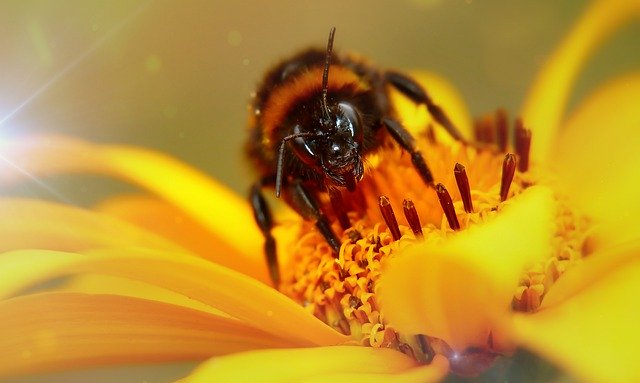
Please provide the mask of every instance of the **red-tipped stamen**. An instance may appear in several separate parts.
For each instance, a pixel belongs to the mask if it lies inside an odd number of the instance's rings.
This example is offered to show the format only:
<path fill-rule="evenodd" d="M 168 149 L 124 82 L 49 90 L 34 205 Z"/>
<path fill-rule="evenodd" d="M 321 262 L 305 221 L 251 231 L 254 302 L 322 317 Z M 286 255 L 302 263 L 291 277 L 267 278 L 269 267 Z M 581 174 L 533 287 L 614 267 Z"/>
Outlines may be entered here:
<path fill-rule="evenodd" d="M 506 152 L 507 148 L 508 140 L 508 118 L 506 110 L 502 109 L 498 109 L 495 114 L 496 136 L 497 143 L 498 147 L 501 152 Z"/>
<path fill-rule="evenodd" d="M 494 141 L 493 121 L 492 116 L 485 116 L 475 121 L 475 137 L 478 142 L 483 143 L 493 143 Z"/>
<path fill-rule="evenodd" d="M 389 200 L 387 196 L 380 196 L 379 203 L 380 210 L 387 225 L 391 233 L 394 240 L 399 240 L 401 236 L 398 224 L 392 207 Z"/>
<path fill-rule="evenodd" d="M 469 183 L 465 167 L 457 162 L 454 168 L 454 173 L 457 185 L 463 202 L 464 208 L 467 213 L 473 213 L 473 208 Z"/>
<path fill-rule="evenodd" d="M 409 199 L 405 199 L 403 202 L 403 211 L 408 223 L 416 237 L 422 237 L 423 235 L 421 224 L 414 203 Z"/>
<path fill-rule="evenodd" d="M 516 158 L 514 154 L 509 153 L 505 157 L 503 162 L 502 171 L 501 183 L 500 194 L 501 201 L 506 201 L 508 194 L 514 175 L 516 167 Z"/>
<path fill-rule="evenodd" d="M 450 227 L 454 230 L 459 230 L 460 226 L 456 215 L 452 200 L 449 193 L 442 183 L 436 184 L 436 191 L 441 205 Z"/>
<path fill-rule="evenodd" d="M 517 118 L 515 124 L 515 149 L 518 156 L 518 170 L 521 172 L 526 172 L 529 167 L 529 162 L 531 139 L 531 131 L 525 128 L 521 119 Z"/>

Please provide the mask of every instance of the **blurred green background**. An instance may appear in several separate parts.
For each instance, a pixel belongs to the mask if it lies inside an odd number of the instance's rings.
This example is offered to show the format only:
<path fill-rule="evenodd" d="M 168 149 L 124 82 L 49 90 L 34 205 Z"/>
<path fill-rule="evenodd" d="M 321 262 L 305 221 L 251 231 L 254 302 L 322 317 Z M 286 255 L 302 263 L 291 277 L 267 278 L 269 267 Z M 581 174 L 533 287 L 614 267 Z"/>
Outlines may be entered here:
<path fill-rule="evenodd" d="M 586 1 L 468 1 L 415 0 L 370 2 L 330 0 L 320 1 L 84 1 L 4 1 L 0 3 L 0 138 L 34 132 L 64 133 L 100 142 L 123 143 L 154 148 L 177 157 L 197 167 L 243 194 L 253 177 L 240 149 L 246 133 L 246 118 L 249 95 L 267 68 L 296 50 L 312 45 L 324 46 L 329 27 L 337 26 L 335 49 L 361 53 L 383 67 L 406 70 L 423 68 L 445 75 L 460 91 L 474 116 L 504 106 L 512 115 L 518 111 L 530 84 L 542 63 L 584 8 Z M 597 53 L 584 72 L 574 94 L 571 106 L 605 79 L 640 65 L 640 22 L 627 27 Z M 51 182 L 56 191 L 73 203 L 85 206 L 111 191 L 126 188 L 89 177 L 80 181 L 63 178 Z M 158 382 L 177 376 L 173 369 L 108 370 L 118 375 L 105 375 L 105 381 Z M 0 193 L 52 197 L 35 183 L 2 189 Z M 88 381 L 82 374 L 61 374 L 36 381 Z"/>

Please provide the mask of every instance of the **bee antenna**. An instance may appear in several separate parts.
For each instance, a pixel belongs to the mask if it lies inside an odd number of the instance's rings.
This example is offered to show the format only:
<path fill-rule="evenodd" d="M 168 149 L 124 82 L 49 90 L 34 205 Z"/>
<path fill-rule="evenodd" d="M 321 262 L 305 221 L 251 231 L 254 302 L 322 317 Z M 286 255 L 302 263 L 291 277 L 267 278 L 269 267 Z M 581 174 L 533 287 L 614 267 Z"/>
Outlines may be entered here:
<path fill-rule="evenodd" d="M 325 65 L 323 73 L 322 86 L 322 102 L 326 118 L 329 118 L 329 110 L 327 101 L 328 81 L 328 77 L 331 58 L 334 38 L 336 28 L 332 27 L 330 31 L 327 45 L 326 54 Z"/>
<path fill-rule="evenodd" d="M 279 147 L 277 163 L 276 170 L 276 176 L 275 185 L 276 197 L 279 198 L 281 194 L 282 180 L 284 168 L 284 163 L 285 145 L 289 140 L 301 137 L 318 137 L 319 135 L 315 133 L 309 132 L 303 132 L 299 133 L 295 133 L 287 136 L 282 139 Z"/>

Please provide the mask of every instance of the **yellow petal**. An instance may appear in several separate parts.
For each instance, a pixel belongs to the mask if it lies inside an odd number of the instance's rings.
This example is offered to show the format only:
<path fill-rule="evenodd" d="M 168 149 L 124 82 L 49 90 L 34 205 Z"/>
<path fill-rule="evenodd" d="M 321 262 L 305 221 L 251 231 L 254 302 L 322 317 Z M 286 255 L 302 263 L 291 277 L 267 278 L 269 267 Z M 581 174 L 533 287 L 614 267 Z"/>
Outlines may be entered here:
<path fill-rule="evenodd" d="M 523 345 L 551 360 L 585 382 L 640 382 L 640 366 L 637 355 L 637 348 L 640 343 L 640 332 L 638 325 L 640 318 L 640 260 L 636 260 L 616 269 L 590 284 L 582 291 L 559 304 L 551 305 L 533 315 L 517 315 L 514 319 L 513 336 Z"/>
<path fill-rule="evenodd" d="M 334 374 L 342 375 L 351 374 L 356 378 L 363 374 L 372 374 L 376 375 L 389 374 L 391 378 L 397 374 L 416 368 L 416 362 L 405 355 L 394 350 L 355 346 L 338 346 L 334 347 L 319 347 L 306 349 L 266 350 L 253 351 L 214 359 L 203 364 L 190 376 L 183 381 L 192 383 L 218 381 L 233 382 L 261 382 L 265 383 L 298 382 L 313 379 L 326 382 L 333 381 L 330 377 Z M 430 369 L 436 375 L 440 378 L 446 374 L 448 367 L 447 362 L 438 358 Z M 425 369 L 420 372 L 425 373 Z"/>
<path fill-rule="evenodd" d="M 211 356 L 267 347 L 291 347 L 290 343 L 234 320 L 163 303 L 112 295 L 60 294 L 40 294 L 0 301 L 0 377 L 27 373 L 121 363 L 141 363 L 203 359 Z"/>
<path fill-rule="evenodd" d="M 542 304 L 542 308 L 559 305 L 566 300 L 570 299 L 575 295 L 595 284 L 603 276 L 640 260 L 640 240 L 636 240 L 601 250 L 589 255 L 581 264 L 568 270 L 562 276 L 551 288 L 544 298 Z"/>
<path fill-rule="evenodd" d="M 640 213 L 640 204 L 637 197 L 640 192 L 640 181 L 637 175 L 640 168 L 640 157 L 637 152 L 640 141 L 640 110 L 638 106 L 638 96 L 640 92 L 640 71 L 617 79 L 598 90 L 582 104 L 569 120 L 554 148 L 553 163 L 557 169 L 559 181 L 568 191 L 573 201 L 600 225 L 597 232 L 610 244 L 640 237 L 636 222 Z"/>
<path fill-rule="evenodd" d="M 5 218 L 0 221 L 0 251 L 24 248 L 43 248 L 55 250 L 76 251 L 90 248 L 110 246 L 135 246 L 152 248 L 178 252 L 181 248 L 177 245 L 159 236 L 106 215 L 97 213 L 74 207 L 44 201 L 10 198 L 2 198 L 0 202 L 0 216 Z"/>
<path fill-rule="evenodd" d="M 552 221 L 554 206 L 553 196 L 547 188 L 537 186 L 530 188 L 519 196 L 494 219 L 482 225 L 460 233 L 441 245 L 422 244 L 408 247 L 391 260 L 380 282 L 380 304 L 390 325 L 399 331 L 410 334 L 425 334 L 445 340 L 455 351 L 462 351 L 469 347 L 486 347 L 489 333 L 497 331 L 496 326 L 507 312 L 514 292 L 524 267 L 534 261 L 548 256 L 551 250 L 550 239 L 554 226 Z"/>
<path fill-rule="evenodd" d="M 457 89 L 452 84 L 442 77 L 434 73 L 425 71 L 412 71 L 411 76 L 426 89 L 428 93 L 437 105 L 441 107 L 452 121 L 458 128 L 463 136 L 468 138 L 472 138 L 472 124 L 470 114 L 462 97 Z M 423 131 L 431 124 L 435 124 L 433 118 L 429 115 L 424 106 L 418 106 L 406 97 L 397 91 L 392 91 L 392 101 L 399 113 L 402 123 L 411 131 L 415 133 Z M 449 136 L 438 129 L 439 137 L 443 139 Z"/>
<path fill-rule="evenodd" d="M 448 360 L 443 356 L 437 354 L 431 364 L 408 369 L 400 373 L 384 374 L 360 373 L 347 373 L 325 374 L 305 379 L 298 380 L 301 383 L 325 382 L 342 383 L 425 383 L 438 382 L 442 381 L 447 374 L 448 368 Z"/>
<path fill-rule="evenodd" d="M 27 282 L 34 283 L 55 277 L 86 273 L 111 275 L 140 281 L 178 293 L 222 311 L 254 327 L 287 339 L 295 340 L 299 346 L 314 345 L 330 345 L 343 343 L 350 338 L 338 333 L 310 314 L 305 309 L 275 290 L 247 276 L 199 258 L 163 252 L 146 251 L 139 249 L 103 249 L 81 254 L 36 250 L 16 251 L 0 255 L 0 287 L 6 284 L 12 289 L 28 287 Z M 26 274 L 28 265 L 40 265 L 34 270 Z"/>
<path fill-rule="evenodd" d="M 109 294 L 137 298 L 161 302 L 207 312 L 224 317 L 230 317 L 229 315 L 208 305 L 167 289 L 131 279 L 97 274 L 82 274 L 70 278 L 62 284 L 49 290 L 57 292 L 93 294 Z"/>
<path fill-rule="evenodd" d="M 209 177 L 190 167 L 171 158 L 158 153 L 141 149 L 122 147 L 105 147 L 101 150 L 114 173 L 144 187 L 178 207 L 194 219 L 227 241 L 228 245 L 234 247 L 251 262 L 263 262 L 262 248 L 263 238 L 254 222 L 253 215 L 248 203 L 226 187 L 214 181 Z"/>
<path fill-rule="evenodd" d="M 123 179 L 147 189 L 153 193 L 173 204 L 208 229 L 216 233 L 246 259 L 257 264 L 262 258 L 262 236 L 253 221 L 253 216 L 248 204 L 227 188 L 204 174 L 177 160 L 153 151 L 128 147 L 97 145 L 82 141 L 63 137 L 41 136 L 31 136 L 13 140 L 0 141 L 0 180 L 7 182 L 26 177 L 31 178 L 62 173 L 85 172 L 103 174 Z"/>
<path fill-rule="evenodd" d="M 555 135 L 561 123 L 570 92 L 580 71 L 590 55 L 612 34 L 626 23 L 640 15 L 640 2 L 636 0 L 599 0 L 591 4 L 548 60 L 536 78 L 521 112 L 525 125 L 533 130 L 531 156 L 538 161 L 546 161 Z"/>
<path fill-rule="evenodd" d="M 103 174 L 108 172 L 108 166 L 96 150 L 96 145 L 75 138 L 56 136 L 26 136 L 22 137 L 0 140 L 0 182 L 7 183 L 24 180 L 28 181 L 39 180 L 41 177 L 63 173 L 86 173 L 84 172 Z"/>
<path fill-rule="evenodd" d="M 200 222 L 196 221 L 175 206 L 155 197 L 136 195 L 123 195 L 108 199 L 97 206 L 96 210 L 117 217 L 122 220 L 135 224 L 180 244 L 185 248 L 204 258 L 222 265 L 242 272 L 266 283 L 270 283 L 264 259 L 256 259 L 256 263 L 237 253 L 236 249 L 228 244 L 226 239 L 206 228 Z"/>

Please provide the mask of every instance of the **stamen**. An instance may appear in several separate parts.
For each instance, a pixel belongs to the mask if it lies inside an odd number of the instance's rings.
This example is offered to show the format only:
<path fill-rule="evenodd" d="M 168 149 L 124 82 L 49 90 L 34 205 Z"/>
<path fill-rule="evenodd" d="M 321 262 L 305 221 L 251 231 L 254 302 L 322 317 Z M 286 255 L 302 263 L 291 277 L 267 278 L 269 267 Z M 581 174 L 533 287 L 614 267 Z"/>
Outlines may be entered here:
<path fill-rule="evenodd" d="M 409 199 L 405 199 L 403 202 L 403 211 L 408 223 L 416 237 L 422 237 L 423 235 L 421 224 L 414 203 Z"/>
<path fill-rule="evenodd" d="M 516 167 L 516 159 L 514 154 L 509 153 L 505 157 L 502 168 L 501 186 L 500 191 L 500 195 L 501 201 L 506 201 L 507 197 L 514 175 Z"/>
<path fill-rule="evenodd" d="M 527 172 L 529 165 L 530 148 L 531 140 L 531 131 L 525 128 L 521 118 L 517 118 L 515 122 L 515 149 L 519 159 L 518 166 L 518 170 L 521 172 Z"/>
<path fill-rule="evenodd" d="M 460 226 L 456 215 L 452 200 L 449 193 L 442 183 L 436 184 L 436 191 L 441 205 L 450 227 L 454 230 L 459 230 Z"/>
<path fill-rule="evenodd" d="M 494 141 L 493 122 L 491 116 L 485 116 L 475 121 L 475 137 L 478 143 L 491 143 Z"/>
<path fill-rule="evenodd" d="M 497 144 L 500 152 L 506 152 L 508 140 L 508 119 L 507 112 L 503 109 L 498 109 L 495 116 L 496 134 Z"/>
<path fill-rule="evenodd" d="M 464 207 L 465 211 L 468 213 L 473 213 L 473 208 L 472 201 L 470 193 L 470 188 L 468 178 L 466 172 L 465 167 L 457 162 L 454 168 L 454 173 L 458 188 L 460 192 Z"/>
<path fill-rule="evenodd" d="M 394 240 L 399 240 L 401 236 L 398 224 L 388 197 L 384 196 L 380 196 L 379 203 L 380 210 L 387 225 L 391 233 Z"/>

